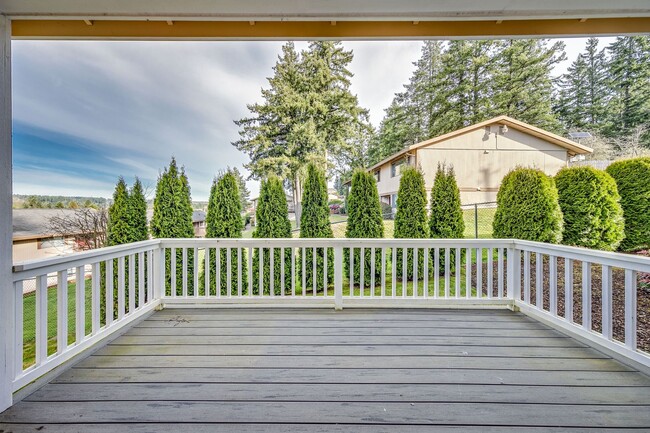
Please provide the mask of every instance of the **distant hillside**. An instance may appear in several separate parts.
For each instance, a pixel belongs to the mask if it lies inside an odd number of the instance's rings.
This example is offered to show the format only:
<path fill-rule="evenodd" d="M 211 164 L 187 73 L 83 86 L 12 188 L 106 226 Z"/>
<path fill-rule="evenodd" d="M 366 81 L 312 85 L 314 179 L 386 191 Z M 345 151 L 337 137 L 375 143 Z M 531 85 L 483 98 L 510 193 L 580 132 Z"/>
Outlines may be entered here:
<path fill-rule="evenodd" d="M 90 207 L 103 207 L 110 205 L 110 200 L 105 198 L 99 197 L 75 196 L 61 196 L 39 195 L 29 195 L 13 194 L 13 209 L 30 208 L 67 208 Z"/>

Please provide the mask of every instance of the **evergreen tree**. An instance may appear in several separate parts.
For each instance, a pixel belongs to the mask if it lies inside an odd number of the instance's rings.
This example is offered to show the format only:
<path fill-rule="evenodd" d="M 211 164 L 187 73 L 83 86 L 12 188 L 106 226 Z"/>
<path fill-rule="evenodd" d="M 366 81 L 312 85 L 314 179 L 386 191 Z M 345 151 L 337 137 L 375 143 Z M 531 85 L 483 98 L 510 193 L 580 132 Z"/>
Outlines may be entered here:
<path fill-rule="evenodd" d="M 384 228 L 381 207 L 375 177 L 364 169 L 356 169 L 352 177 L 351 188 L 347 200 L 347 209 L 348 217 L 345 236 L 349 238 L 384 238 Z M 361 283 L 361 253 L 359 249 L 354 249 L 353 260 L 354 273 L 350 269 L 349 250 L 344 251 L 344 260 L 346 272 L 349 278 L 352 273 L 354 281 Z M 370 249 L 366 248 L 364 254 L 364 265 L 363 270 L 364 286 L 368 287 L 372 280 L 372 254 Z M 376 283 L 381 275 L 381 252 L 376 250 L 374 276 Z"/>
<path fill-rule="evenodd" d="M 291 238 L 291 224 L 288 218 L 288 207 L 285 192 L 281 180 L 275 176 L 270 176 L 268 179 L 262 180 L 256 213 L 256 225 L 252 238 Z M 260 249 L 255 249 L 253 257 L 253 287 L 257 290 L 257 294 L 263 293 L 270 294 L 271 267 L 270 260 L 270 250 L 264 251 L 263 262 L 263 284 L 261 290 L 259 281 Z M 273 248 L 273 285 L 275 294 L 281 294 L 282 288 L 282 253 L 280 248 Z M 291 275 L 291 249 L 285 249 L 285 275 Z M 284 290 L 286 295 L 291 292 L 291 278 L 285 278 Z"/>
<path fill-rule="evenodd" d="M 129 194 L 128 209 L 129 220 L 131 227 L 131 242 L 136 242 L 146 240 L 149 238 L 147 219 L 147 204 L 142 185 L 140 180 L 136 177 L 135 182 Z"/>
<path fill-rule="evenodd" d="M 438 98 L 442 101 L 434 123 L 428 131 L 428 139 L 484 120 L 491 116 L 493 110 L 492 105 L 493 96 L 492 87 L 496 63 L 491 61 L 495 41 L 462 41 L 451 41 L 447 50 L 442 57 L 442 64 L 440 84 L 436 90 L 439 94 Z"/>
<path fill-rule="evenodd" d="M 128 198 L 127 210 L 130 228 L 129 236 L 130 238 L 129 242 L 134 242 L 143 241 L 149 239 L 147 219 L 147 205 L 142 186 L 141 181 L 136 177 L 134 184 L 131 189 Z M 137 259 L 134 266 L 135 287 L 139 287 L 140 281 L 139 262 Z M 145 260 L 144 265 L 144 282 L 146 286 L 147 266 L 150 266 Z M 135 290 L 135 306 L 139 305 L 139 291 Z M 128 275 L 128 269 L 129 265 L 127 263 L 125 275 Z M 128 290 L 125 299 L 128 306 Z"/>
<path fill-rule="evenodd" d="M 106 246 L 111 246 L 120 245 L 132 242 L 132 230 L 129 212 L 129 204 L 130 200 L 127 185 L 123 177 L 119 177 L 113 196 L 113 202 L 108 209 L 107 234 Z M 104 315 L 111 314 L 116 317 L 119 310 L 118 300 L 119 296 L 118 265 L 118 260 L 114 259 L 112 264 L 113 296 L 113 311 L 109 313 L 105 311 L 106 309 L 105 296 L 104 294 L 107 289 L 106 276 L 107 268 L 105 262 L 100 263 L 101 283 L 100 290 L 101 308 Z M 124 305 L 125 311 L 128 310 L 128 262 L 126 265 L 123 282 L 125 303 Z"/>
<path fill-rule="evenodd" d="M 169 166 L 159 176 L 156 188 L 156 194 L 154 200 L 154 210 L 150 228 L 153 238 L 194 238 L 194 232 L 192 218 L 192 208 L 189 184 L 183 169 L 179 171 L 175 158 L 172 158 Z M 176 289 L 176 295 L 182 295 L 182 274 L 183 268 L 182 251 L 178 248 L 175 259 Z M 167 295 L 171 294 L 171 284 L 172 260 L 171 253 L 167 250 L 166 258 Z M 187 269 L 188 275 L 193 275 L 194 263 L 193 250 L 188 250 L 187 255 Z M 193 278 L 188 278 L 188 290 L 192 288 Z"/>
<path fill-rule="evenodd" d="M 241 119 L 235 123 L 240 127 L 240 139 L 233 144 L 240 150 L 248 154 L 251 160 L 247 167 L 254 178 L 263 178 L 273 173 L 291 182 L 297 218 L 300 222 L 302 182 L 306 166 L 310 161 L 325 165 L 330 155 L 346 151 L 351 145 L 350 141 L 358 129 L 358 124 L 363 123 L 365 111 L 360 108 L 356 97 L 350 91 L 350 73 L 348 68 L 353 56 L 351 51 L 345 51 L 339 42 L 317 41 L 310 44 L 309 49 L 298 55 L 292 42 L 285 44 L 281 55 L 274 68 L 274 76 L 269 79 L 270 88 L 262 90 L 263 103 L 247 105 L 253 117 Z"/>
<path fill-rule="evenodd" d="M 650 63 L 650 36 L 618 37 L 608 48 L 611 58 L 608 65 L 609 81 L 612 95 L 606 110 L 609 115 L 609 120 L 604 132 L 610 137 L 619 137 L 629 135 L 633 127 L 650 123 Z M 650 144 L 650 137 L 645 137 L 645 142 Z"/>
<path fill-rule="evenodd" d="M 429 226 L 429 233 L 431 238 L 452 238 L 459 239 L 464 237 L 465 226 L 461 206 L 459 189 L 456 180 L 454 171 L 452 166 L 448 167 L 439 163 L 431 192 Z M 445 258 L 442 254 L 439 258 L 439 272 L 444 274 L 445 266 Z M 450 251 L 450 270 L 455 265 L 455 250 Z"/>
<path fill-rule="evenodd" d="M 333 238 L 333 232 L 330 224 L 327 186 L 324 172 L 319 169 L 313 164 L 309 164 L 303 190 L 303 211 L 300 224 L 300 238 Z M 302 290 L 319 290 L 323 287 L 325 259 L 323 249 L 318 247 L 315 258 L 312 249 L 307 249 L 305 256 L 305 268 L 301 269 L 306 285 Z M 327 248 L 327 286 L 333 284 L 333 275 L 334 265 L 332 248 Z M 312 264 L 316 261 L 316 274 L 314 274 Z"/>
<path fill-rule="evenodd" d="M 604 126 L 607 100 L 610 92 L 607 80 L 607 62 L 605 50 L 598 50 L 598 38 L 589 38 L 585 51 L 579 55 L 558 82 L 558 92 L 555 110 L 566 129 L 576 129 L 592 131 L 598 131 Z"/>
<path fill-rule="evenodd" d="M 236 177 L 237 181 L 240 198 L 242 211 L 246 211 L 250 204 L 250 192 L 247 187 L 246 181 L 241 173 L 237 167 L 229 168 L 227 171 L 229 171 Z"/>
<path fill-rule="evenodd" d="M 443 164 L 438 164 L 438 166 L 431 193 L 429 228 L 431 238 L 453 238 L 458 239 L 463 238 L 465 229 L 462 209 L 461 208 L 460 195 L 452 165 L 448 167 Z"/>
<path fill-rule="evenodd" d="M 550 45 L 544 40 L 525 40 L 487 41 L 452 41 L 444 45 L 439 42 L 425 42 L 420 59 L 415 64 L 416 68 L 404 91 L 397 93 L 386 111 L 375 140 L 370 141 L 369 160 L 373 164 L 409 145 L 414 144 L 499 115 L 505 114 L 534 125 L 553 131 L 559 130 L 560 124 L 556 118 L 556 114 L 563 116 L 561 107 L 552 105 L 553 81 L 551 74 L 554 65 L 564 59 L 564 46 L 561 41 Z M 601 61 L 600 54 L 593 53 L 594 66 Z M 598 86 L 593 86 L 594 100 L 599 99 Z M 594 75 L 594 83 L 600 83 L 603 78 L 599 75 Z"/>
<path fill-rule="evenodd" d="M 581 55 L 569 67 L 566 74 L 561 77 L 558 84 L 557 101 L 554 109 L 566 129 L 572 130 L 576 129 L 581 130 L 587 129 L 587 104 L 588 90 L 586 81 L 588 73 L 587 65 Z"/>
<path fill-rule="evenodd" d="M 558 243 L 562 240 L 563 218 L 558 199 L 558 192 L 553 179 L 539 169 L 525 168 L 516 168 L 507 174 L 503 179 L 497 195 L 497 208 L 493 222 L 493 237 L 498 238 L 510 238 L 552 243 Z"/>
<path fill-rule="evenodd" d="M 615 180 L 605 172 L 588 166 L 580 166 L 561 169 L 555 178 L 559 196 L 559 203 L 564 219 L 563 244 L 606 250 L 615 250 L 620 243 L 624 236 L 624 226 L 623 213 Z"/>
<path fill-rule="evenodd" d="M 132 242 L 132 238 L 129 209 L 129 195 L 127 186 L 123 177 L 120 177 L 114 191 L 113 198 L 113 202 L 108 211 L 107 238 L 107 246 L 111 246 L 124 244 Z"/>
<path fill-rule="evenodd" d="M 233 170 L 229 170 L 213 181 L 210 194 L 206 218 L 206 238 L 241 238 L 243 226 L 241 215 L 242 211 L 242 204 L 239 190 L 237 173 Z M 236 295 L 241 284 L 243 294 L 247 289 L 247 272 L 245 252 L 232 247 L 230 261 L 230 294 Z M 222 247 L 219 251 L 219 261 L 220 265 L 219 276 L 219 290 L 222 295 L 228 295 L 228 250 Z M 210 267 L 207 271 L 210 294 L 216 294 L 217 286 L 216 249 L 212 248 L 208 251 Z M 202 274 L 202 285 L 205 291 L 208 291 L 205 284 L 206 276 L 206 270 Z M 239 270 L 241 266 L 241 282 L 239 282 Z"/>
<path fill-rule="evenodd" d="M 397 199 L 397 209 L 395 220 L 394 237 L 398 239 L 405 238 L 429 238 L 429 231 L 426 208 L 427 202 L 424 180 L 422 173 L 414 167 L 408 166 L 402 170 Z M 403 249 L 397 249 L 397 270 L 399 278 L 403 278 L 405 264 L 407 278 L 412 280 L 414 267 L 413 262 L 413 249 L 407 249 L 407 263 L 403 264 Z M 423 277 L 424 251 L 418 250 L 418 279 Z"/>
<path fill-rule="evenodd" d="M 607 173 L 613 177 L 616 182 L 618 190 L 625 223 L 625 237 L 618 247 L 623 251 L 635 251 L 650 248 L 650 157 L 637 158 L 617 161 L 606 168 Z"/>
<path fill-rule="evenodd" d="M 494 78 L 495 97 L 492 113 L 507 115 L 550 131 L 558 131 L 561 127 L 552 110 L 552 96 L 553 86 L 551 75 L 553 66 L 565 58 L 563 42 L 556 42 L 548 47 L 546 39 L 519 39 L 505 41 L 494 60 L 498 63 Z"/>

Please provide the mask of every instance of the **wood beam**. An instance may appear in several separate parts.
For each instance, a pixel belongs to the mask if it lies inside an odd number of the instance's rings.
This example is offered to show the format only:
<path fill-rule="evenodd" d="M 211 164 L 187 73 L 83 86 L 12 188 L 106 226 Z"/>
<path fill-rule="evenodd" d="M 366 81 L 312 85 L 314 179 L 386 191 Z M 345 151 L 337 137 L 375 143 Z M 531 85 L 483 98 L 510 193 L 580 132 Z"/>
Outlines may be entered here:
<path fill-rule="evenodd" d="M 239 39 L 415 39 L 440 38 L 485 38 L 605 35 L 650 33 L 650 17 L 632 18 L 610 18 L 582 20 L 576 19 L 490 21 L 420 21 L 415 26 L 412 21 L 337 21 L 335 26 L 329 21 L 255 21 L 255 26 L 249 21 L 187 21 L 173 20 L 173 25 L 168 25 L 168 20 L 150 21 L 126 20 L 94 20 L 91 27 L 82 20 L 13 20 L 12 35 L 18 39 Z"/>

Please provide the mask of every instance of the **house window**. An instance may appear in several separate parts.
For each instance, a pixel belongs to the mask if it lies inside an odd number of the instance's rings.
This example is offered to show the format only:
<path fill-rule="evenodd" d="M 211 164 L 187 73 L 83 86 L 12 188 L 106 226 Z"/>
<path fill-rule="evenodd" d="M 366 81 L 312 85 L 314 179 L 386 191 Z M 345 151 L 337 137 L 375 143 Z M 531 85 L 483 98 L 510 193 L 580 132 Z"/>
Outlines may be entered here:
<path fill-rule="evenodd" d="M 380 182 L 380 171 L 379 169 L 377 170 L 373 173 L 375 178 L 376 182 Z"/>
<path fill-rule="evenodd" d="M 63 237 L 55 237 L 57 238 L 46 239 L 42 239 L 38 241 L 37 249 L 59 248 L 62 248 L 66 246 L 66 243 Z"/>
<path fill-rule="evenodd" d="M 391 177 L 395 177 L 400 175 L 406 163 L 407 162 L 405 158 L 403 158 L 391 164 Z"/>

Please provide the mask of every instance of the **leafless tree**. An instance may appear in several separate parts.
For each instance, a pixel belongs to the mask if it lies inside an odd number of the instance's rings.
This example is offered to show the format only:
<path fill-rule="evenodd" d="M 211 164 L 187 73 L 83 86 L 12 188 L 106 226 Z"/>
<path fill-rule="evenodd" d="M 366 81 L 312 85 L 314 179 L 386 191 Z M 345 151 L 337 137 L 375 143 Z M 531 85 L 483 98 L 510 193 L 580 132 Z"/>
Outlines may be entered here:
<path fill-rule="evenodd" d="M 89 250 L 99 248 L 105 245 L 107 230 L 108 214 L 106 208 L 95 209 L 91 208 L 79 208 L 70 213 L 62 213 L 49 219 L 49 231 L 54 234 L 63 238 L 73 237 L 77 248 L 81 250 Z"/>
<path fill-rule="evenodd" d="M 626 136 L 614 140 L 614 143 L 619 150 L 619 157 L 634 157 L 649 155 L 649 149 L 643 145 L 643 138 L 649 131 L 648 125 L 638 125 Z"/>

